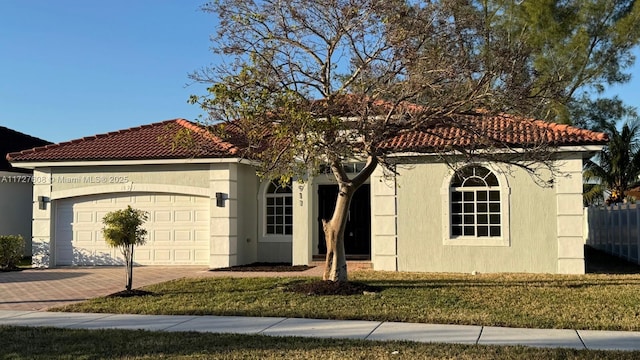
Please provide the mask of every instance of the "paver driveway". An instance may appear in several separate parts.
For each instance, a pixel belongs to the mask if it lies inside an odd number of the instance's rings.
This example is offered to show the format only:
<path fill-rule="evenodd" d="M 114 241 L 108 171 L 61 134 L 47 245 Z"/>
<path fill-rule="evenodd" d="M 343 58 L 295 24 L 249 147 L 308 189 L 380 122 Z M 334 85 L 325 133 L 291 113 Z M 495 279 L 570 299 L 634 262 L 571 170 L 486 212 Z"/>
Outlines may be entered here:
<path fill-rule="evenodd" d="M 95 297 L 107 295 L 124 289 L 125 281 L 125 274 L 124 267 L 88 267 L 74 268 L 36 269 L 31 269 L 18 272 L 0 272 L 0 310 L 45 310 L 52 307 L 85 300 Z M 134 267 L 133 282 L 134 288 L 170 280 L 186 277 L 202 276 L 209 273 L 205 267 L 157 267 Z"/>

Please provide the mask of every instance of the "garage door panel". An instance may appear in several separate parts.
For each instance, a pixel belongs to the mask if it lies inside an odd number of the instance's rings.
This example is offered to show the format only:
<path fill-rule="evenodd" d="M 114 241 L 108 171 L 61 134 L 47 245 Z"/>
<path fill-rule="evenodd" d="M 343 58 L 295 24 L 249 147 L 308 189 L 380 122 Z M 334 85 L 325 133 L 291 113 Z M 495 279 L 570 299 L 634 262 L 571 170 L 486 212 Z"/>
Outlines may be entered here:
<path fill-rule="evenodd" d="M 186 221 L 191 222 L 193 217 L 192 216 L 192 211 L 188 210 L 177 210 L 175 211 L 174 212 L 174 218 L 176 222 L 184 222 Z"/>
<path fill-rule="evenodd" d="M 153 260 L 152 253 L 153 250 L 149 249 L 144 249 L 141 247 L 134 249 L 134 256 L 135 260 L 142 263 L 146 262 L 150 262 Z"/>
<path fill-rule="evenodd" d="M 154 230 L 152 234 L 151 239 L 147 242 L 152 242 L 156 244 L 165 242 L 168 243 L 172 241 L 172 235 L 170 230 Z"/>
<path fill-rule="evenodd" d="M 103 219 L 108 212 L 109 211 L 99 210 L 97 211 L 95 211 L 95 217 L 96 221 L 101 222 L 102 222 Z"/>
<path fill-rule="evenodd" d="M 125 197 L 118 197 L 114 199 L 116 204 L 125 204 L 125 207 L 127 204 L 131 204 L 136 202 L 133 198 L 128 196 L 123 196 Z"/>
<path fill-rule="evenodd" d="M 110 248 L 105 243 L 102 232 L 102 219 L 107 212 L 123 209 L 129 204 L 150 214 L 149 219 L 144 226 L 148 233 L 145 245 L 137 247 L 134 253 L 134 261 L 139 264 L 150 265 L 195 264 L 208 264 L 209 256 L 209 199 L 182 195 L 154 194 L 142 194 L 127 195 L 107 194 L 67 199 L 56 202 L 56 226 L 54 242 L 56 250 L 56 265 L 107 265 L 122 264 L 123 260 L 119 250 Z"/>
<path fill-rule="evenodd" d="M 76 231 L 74 235 L 74 242 L 78 243 L 79 245 L 86 244 L 92 245 L 95 243 L 93 235 L 93 231 Z"/>
<path fill-rule="evenodd" d="M 174 232 L 175 238 L 175 242 L 191 242 L 192 238 L 191 233 L 192 235 L 192 232 L 188 230 L 177 230 Z"/>
<path fill-rule="evenodd" d="M 193 257 L 192 256 L 192 251 L 183 249 L 184 250 L 175 250 L 174 252 L 176 261 L 183 262 L 191 262 Z"/>
<path fill-rule="evenodd" d="M 208 221 L 208 211 L 196 211 L 198 210 L 194 211 L 194 215 L 195 221 L 201 222 L 204 221 Z"/>
<path fill-rule="evenodd" d="M 76 214 L 76 222 L 81 223 L 93 223 L 94 221 L 94 212 L 92 211 L 78 211 Z"/>
<path fill-rule="evenodd" d="M 195 242 L 202 244 L 203 243 L 207 243 L 209 239 L 209 231 L 208 231 L 205 229 L 201 230 L 195 230 L 195 238 L 194 236 Z"/>
<path fill-rule="evenodd" d="M 210 255 L 209 251 L 206 249 L 195 249 L 194 252 L 194 261 L 197 263 L 208 263 Z"/>
<path fill-rule="evenodd" d="M 155 198 L 155 203 L 173 203 L 173 196 L 169 195 L 156 195 Z"/>
<path fill-rule="evenodd" d="M 193 198 L 191 197 L 175 197 L 177 198 L 173 201 L 177 204 L 190 204 L 193 202 Z"/>
<path fill-rule="evenodd" d="M 163 211 L 155 210 L 157 211 L 153 211 L 154 216 L 152 217 L 155 222 L 168 222 L 172 221 L 171 212 L 172 211 Z"/>
<path fill-rule="evenodd" d="M 154 249 L 153 252 L 154 260 L 157 262 L 169 262 L 172 260 L 171 255 L 171 250 L 167 249 Z"/>

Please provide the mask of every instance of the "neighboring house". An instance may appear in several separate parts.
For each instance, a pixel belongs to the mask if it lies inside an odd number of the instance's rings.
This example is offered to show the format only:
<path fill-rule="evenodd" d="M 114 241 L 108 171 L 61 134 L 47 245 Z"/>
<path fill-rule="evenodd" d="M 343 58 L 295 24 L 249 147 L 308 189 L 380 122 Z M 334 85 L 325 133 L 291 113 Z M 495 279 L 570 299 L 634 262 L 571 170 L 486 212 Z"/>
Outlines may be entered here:
<path fill-rule="evenodd" d="M 104 213 L 131 205 L 149 212 L 147 244 L 136 249 L 136 263 L 152 265 L 203 265 L 216 268 L 259 261 L 308 264 L 326 252 L 319 219 L 330 214 L 337 190 L 332 175 L 322 174 L 284 188 L 258 178 L 251 160 L 241 157 L 244 145 L 239 135 L 223 140 L 181 118 L 90 137 L 8 155 L 13 165 L 34 170 L 34 199 L 42 201 L 33 221 L 34 264 L 42 266 L 113 264 L 119 262 L 117 252 L 106 246 L 101 234 Z M 607 135 L 567 126 L 501 116 L 488 118 L 477 124 L 504 143 L 526 146 L 545 144 L 554 145 L 553 162 L 560 171 L 550 186 L 540 186 L 526 171 L 514 166 L 481 162 L 459 167 L 455 170 L 432 153 L 446 145 L 465 146 L 474 143 L 473 128 L 467 132 L 442 126 L 433 130 L 431 135 L 415 132 L 399 136 L 388 143 L 386 147 L 396 153 L 397 175 L 387 177 L 380 168 L 358 191 L 351 204 L 345 244 L 348 258 L 369 259 L 374 269 L 396 271 L 584 273 L 582 226 L 582 161 L 601 149 Z M 179 146 L 172 140 L 189 130 L 189 148 Z M 352 171 L 358 171 L 362 164 L 348 164 Z"/>
<path fill-rule="evenodd" d="M 0 126 L 0 235 L 21 235 L 25 240 L 25 255 L 31 256 L 31 235 L 33 199 L 32 192 L 31 170 L 12 167 L 5 157 L 9 153 L 50 144 L 50 142 L 34 137 Z"/>

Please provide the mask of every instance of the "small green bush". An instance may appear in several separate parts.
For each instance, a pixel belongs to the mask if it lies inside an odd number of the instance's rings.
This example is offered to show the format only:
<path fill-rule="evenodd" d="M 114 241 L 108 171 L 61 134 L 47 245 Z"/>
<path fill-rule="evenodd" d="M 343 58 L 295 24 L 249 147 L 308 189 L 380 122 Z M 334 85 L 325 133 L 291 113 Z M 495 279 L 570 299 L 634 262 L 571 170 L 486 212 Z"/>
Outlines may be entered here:
<path fill-rule="evenodd" d="M 19 235 L 5 235 L 0 237 L 0 270 L 9 270 L 14 269 L 24 255 L 24 246 L 25 248 L 24 239 Z"/>

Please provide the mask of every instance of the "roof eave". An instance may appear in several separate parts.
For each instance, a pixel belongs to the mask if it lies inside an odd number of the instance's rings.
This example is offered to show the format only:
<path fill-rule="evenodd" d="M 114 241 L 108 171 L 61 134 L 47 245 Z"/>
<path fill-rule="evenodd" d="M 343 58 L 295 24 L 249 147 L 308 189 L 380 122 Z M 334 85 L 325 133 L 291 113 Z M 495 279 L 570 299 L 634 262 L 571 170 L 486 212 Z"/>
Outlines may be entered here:
<path fill-rule="evenodd" d="M 62 167 L 79 167 L 102 166 L 119 166 L 160 165 L 183 164 L 201 164 L 224 163 L 236 163 L 250 165 L 255 165 L 255 161 L 249 159 L 236 157 L 219 157 L 215 158 L 189 158 L 167 159 L 147 159 L 125 160 L 90 160 L 92 161 L 80 160 L 48 161 L 10 161 L 12 166 L 27 169 Z"/>
<path fill-rule="evenodd" d="M 605 144 L 587 144 L 583 145 L 577 145 L 557 146 L 551 147 L 552 151 L 556 153 L 582 153 L 584 158 L 590 158 L 598 152 L 601 151 Z M 403 152 L 399 152 L 393 152 L 388 154 L 387 156 L 393 158 L 423 157 L 428 156 L 453 156 L 464 155 L 458 151 L 436 152 L 421 152 L 413 151 Z M 528 151 L 524 148 L 510 148 L 508 149 L 475 150 L 476 153 L 481 154 L 488 152 L 495 154 L 510 154 Z"/>

